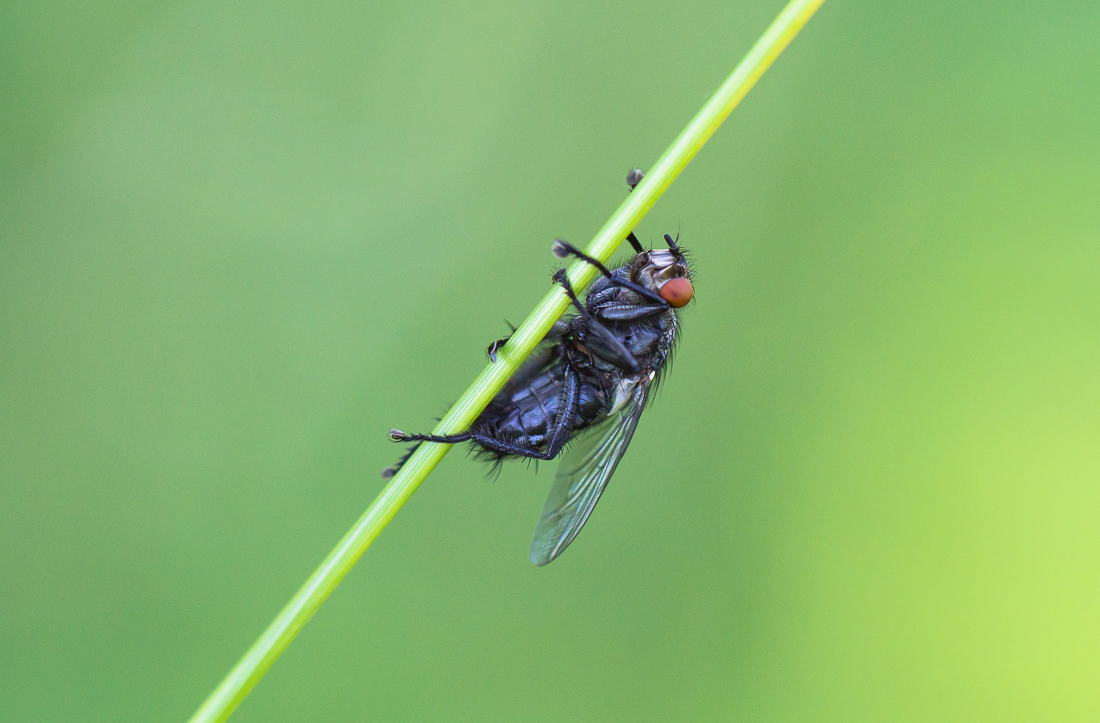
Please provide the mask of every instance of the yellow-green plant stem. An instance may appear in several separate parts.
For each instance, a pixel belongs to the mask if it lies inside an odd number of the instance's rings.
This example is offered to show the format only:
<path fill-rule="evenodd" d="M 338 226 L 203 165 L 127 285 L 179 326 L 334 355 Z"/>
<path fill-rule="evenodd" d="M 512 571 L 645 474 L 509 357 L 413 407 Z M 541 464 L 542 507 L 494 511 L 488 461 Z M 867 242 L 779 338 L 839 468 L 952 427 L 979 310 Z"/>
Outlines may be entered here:
<path fill-rule="evenodd" d="M 449 449 L 450 445 L 422 444 L 360 518 L 193 716 L 191 723 L 224 721 L 253 687 Z M 606 262 L 629 233 L 825 0 L 791 0 L 725 81 L 601 229 L 587 248 L 587 254 Z M 432 432 L 441 435 L 463 431 L 474 420 L 568 307 L 569 301 L 560 287 L 555 286 L 497 354 L 497 361 L 486 368 Z M 583 288 L 597 273 L 591 266 L 578 262 L 569 267 L 569 277 L 575 288 Z"/>

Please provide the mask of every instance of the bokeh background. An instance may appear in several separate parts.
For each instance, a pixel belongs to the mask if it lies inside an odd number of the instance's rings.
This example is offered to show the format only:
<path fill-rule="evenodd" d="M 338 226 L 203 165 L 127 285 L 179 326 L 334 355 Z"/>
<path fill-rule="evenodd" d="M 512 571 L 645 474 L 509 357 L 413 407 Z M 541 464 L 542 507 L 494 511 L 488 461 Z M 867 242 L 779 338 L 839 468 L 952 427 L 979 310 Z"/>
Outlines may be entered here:
<path fill-rule="evenodd" d="M 557 563 L 538 570 L 527 561 L 528 541 L 553 473 L 512 464 L 496 482 L 459 451 L 446 459 L 237 712 L 234 720 L 525 721 L 1082 721 L 1100 718 L 1100 4 L 1093 2 L 877 2 L 830 0 L 638 228 L 647 243 L 677 230 L 697 259 L 697 304 L 688 310 L 676 365 L 586 531 Z M 12 2 L 0 6 L 0 716 L 3 721 L 178 721 L 187 718 L 383 486 L 377 474 L 399 454 L 386 429 L 427 429 L 484 366 L 484 346 L 526 315 L 549 288 L 554 236 L 585 244 L 625 196 L 624 172 L 653 162 L 781 8 L 781 2 L 358 3 L 354 2 Z"/>

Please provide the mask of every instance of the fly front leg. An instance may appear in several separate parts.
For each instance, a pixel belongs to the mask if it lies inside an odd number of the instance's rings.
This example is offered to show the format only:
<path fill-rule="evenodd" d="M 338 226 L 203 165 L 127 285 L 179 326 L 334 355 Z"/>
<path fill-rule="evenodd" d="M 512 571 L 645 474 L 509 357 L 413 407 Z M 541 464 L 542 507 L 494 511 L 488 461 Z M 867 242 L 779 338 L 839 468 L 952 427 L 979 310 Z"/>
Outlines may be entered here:
<path fill-rule="evenodd" d="M 591 314 L 579 300 L 569 280 L 565 268 L 557 270 L 553 277 L 554 282 L 562 286 L 575 309 L 578 311 L 579 315 L 587 320 L 591 320 Z"/>
<path fill-rule="evenodd" d="M 598 260 L 584 253 L 566 241 L 560 240 L 555 240 L 552 246 L 552 253 L 560 258 L 565 258 L 573 256 L 595 267 L 612 285 L 629 290 L 653 304 L 668 308 L 669 304 L 660 294 L 633 282 L 617 278 Z"/>

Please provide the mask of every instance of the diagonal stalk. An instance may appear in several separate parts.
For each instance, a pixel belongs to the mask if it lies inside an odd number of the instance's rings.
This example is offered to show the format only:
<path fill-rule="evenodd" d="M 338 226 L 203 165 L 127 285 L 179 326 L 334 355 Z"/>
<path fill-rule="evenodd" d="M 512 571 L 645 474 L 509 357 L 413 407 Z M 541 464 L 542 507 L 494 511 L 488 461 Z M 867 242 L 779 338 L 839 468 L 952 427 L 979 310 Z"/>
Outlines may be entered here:
<path fill-rule="evenodd" d="M 191 718 L 191 723 L 225 721 L 435 466 L 450 449 L 450 445 L 425 443 L 415 452 L 313 574 Z M 720 87 L 595 236 L 585 252 L 605 263 L 624 239 L 825 0 L 791 0 Z M 570 304 L 561 287 L 555 285 L 482 373 L 432 432 L 442 436 L 464 431 L 502 387 Z M 587 264 L 577 261 L 567 271 L 574 288 L 581 289 L 592 280 L 597 272 Z"/>

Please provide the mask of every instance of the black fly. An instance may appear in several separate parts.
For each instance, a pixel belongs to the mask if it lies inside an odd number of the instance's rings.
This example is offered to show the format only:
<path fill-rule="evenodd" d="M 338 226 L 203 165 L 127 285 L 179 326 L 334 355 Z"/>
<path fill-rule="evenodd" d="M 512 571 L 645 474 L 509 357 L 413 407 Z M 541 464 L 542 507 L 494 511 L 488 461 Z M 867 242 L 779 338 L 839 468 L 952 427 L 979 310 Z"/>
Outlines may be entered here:
<path fill-rule="evenodd" d="M 632 232 L 628 238 L 637 255 L 613 271 L 564 241 L 554 241 L 553 252 L 561 258 L 576 257 L 596 267 L 602 275 L 589 288 L 583 304 L 577 297 L 563 269 L 555 274 L 554 281 L 563 286 L 577 313 L 555 324 L 542 343 L 464 433 L 443 436 L 390 431 L 394 441 L 456 443 L 470 440 L 481 457 L 499 463 L 509 457 L 552 460 L 569 444 L 533 537 L 529 558 L 537 565 L 546 565 L 563 552 L 585 524 L 629 444 L 651 391 L 656 388 L 675 344 L 679 324 L 677 310 L 692 300 L 691 272 L 684 251 L 670 235 L 664 235 L 669 250 L 645 250 Z M 631 189 L 642 179 L 640 170 L 627 175 Z M 491 360 L 503 345 L 505 338 L 488 347 Z M 389 478 L 407 457 L 382 475 Z"/>

